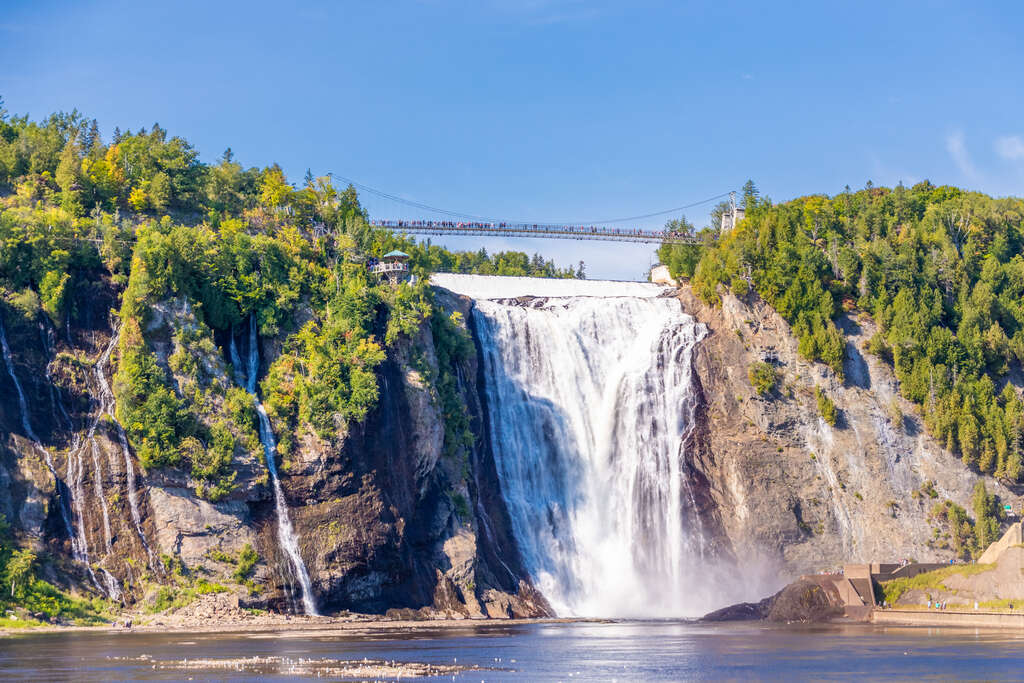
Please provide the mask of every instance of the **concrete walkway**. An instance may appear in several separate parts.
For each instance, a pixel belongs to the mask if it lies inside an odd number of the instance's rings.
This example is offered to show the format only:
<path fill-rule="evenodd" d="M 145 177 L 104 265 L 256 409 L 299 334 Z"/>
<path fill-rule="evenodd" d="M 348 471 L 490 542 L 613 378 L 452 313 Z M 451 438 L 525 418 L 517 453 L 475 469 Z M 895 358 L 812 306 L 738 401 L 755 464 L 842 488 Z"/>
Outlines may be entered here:
<path fill-rule="evenodd" d="M 1005 628 L 1024 629 L 1024 613 L 1007 613 L 965 610 L 928 610 L 874 609 L 870 616 L 870 622 L 877 624 L 932 626 L 975 627 Z"/>

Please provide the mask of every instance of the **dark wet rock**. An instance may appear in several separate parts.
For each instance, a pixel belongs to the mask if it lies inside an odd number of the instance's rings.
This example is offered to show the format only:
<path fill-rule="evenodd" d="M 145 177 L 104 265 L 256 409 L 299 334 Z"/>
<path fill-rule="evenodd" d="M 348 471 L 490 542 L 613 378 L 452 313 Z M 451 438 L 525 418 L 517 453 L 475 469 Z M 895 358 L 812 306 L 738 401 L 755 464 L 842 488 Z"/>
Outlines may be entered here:
<path fill-rule="evenodd" d="M 740 603 L 717 610 L 702 617 L 701 621 L 714 622 L 760 620 L 785 623 L 811 623 L 826 622 L 832 619 L 843 616 L 844 608 L 838 592 L 827 577 L 802 577 L 775 594 L 756 603 Z"/>

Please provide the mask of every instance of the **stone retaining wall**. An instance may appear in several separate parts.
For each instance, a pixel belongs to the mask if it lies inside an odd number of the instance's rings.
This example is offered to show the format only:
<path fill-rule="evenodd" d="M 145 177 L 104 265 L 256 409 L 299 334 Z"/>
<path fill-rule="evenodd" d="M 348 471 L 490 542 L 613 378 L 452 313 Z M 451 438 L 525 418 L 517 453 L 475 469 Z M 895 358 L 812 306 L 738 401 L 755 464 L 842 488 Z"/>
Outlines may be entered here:
<path fill-rule="evenodd" d="M 975 627 L 1014 628 L 1024 629 L 1024 613 L 1005 613 L 978 611 L 926 610 L 876 610 L 872 611 L 870 621 L 877 624 L 934 626 Z"/>

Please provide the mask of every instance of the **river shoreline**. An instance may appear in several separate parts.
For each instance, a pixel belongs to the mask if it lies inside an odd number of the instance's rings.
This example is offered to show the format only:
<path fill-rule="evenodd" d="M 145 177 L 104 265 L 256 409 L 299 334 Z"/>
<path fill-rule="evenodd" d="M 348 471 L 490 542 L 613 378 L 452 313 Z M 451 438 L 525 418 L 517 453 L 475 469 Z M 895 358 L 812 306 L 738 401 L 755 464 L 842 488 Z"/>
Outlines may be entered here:
<path fill-rule="evenodd" d="M 1019 631 L 1024 629 L 1024 613 L 958 610 L 873 609 L 868 619 L 869 623 L 877 625 L 965 627 Z"/>
<path fill-rule="evenodd" d="M 392 619 L 370 615 L 355 617 L 312 617 L 285 615 L 264 615 L 250 620 L 226 620 L 214 623 L 199 623 L 188 621 L 177 623 L 159 622 L 134 625 L 127 627 L 116 623 L 91 626 L 46 624 L 19 628 L 0 628 L 0 638 L 16 636 L 56 633 L 100 633 L 104 634 L 137 633 L 261 633 L 280 631 L 299 633 L 315 632 L 319 635 L 352 635 L 373 633 L 406 632 L 488 626 L 502 627 L 511 625 L 530 624 L 587 623 L 607 623 L 614 620 L 598 618 L 539 618 L 517 619 L 426 619 L 422 620 Z"/>

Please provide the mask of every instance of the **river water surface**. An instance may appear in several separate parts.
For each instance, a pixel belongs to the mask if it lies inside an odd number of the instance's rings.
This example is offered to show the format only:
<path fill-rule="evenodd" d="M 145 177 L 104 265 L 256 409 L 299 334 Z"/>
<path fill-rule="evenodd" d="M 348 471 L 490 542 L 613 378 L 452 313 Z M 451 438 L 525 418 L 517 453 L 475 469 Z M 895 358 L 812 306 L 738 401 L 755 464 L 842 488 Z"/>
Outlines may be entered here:
<path fill-rule="evenodd" d="M 118 634 L 89 632 L 29 635 L 0 638 L 0 679 L 105 681 L 112 680 L 304 680 L 287 671 L 289 662 L 312 659 L 373 660 L 475 665 L 489 669 L 457 673 L 455 680 L 519 681 L 773 680 L 887 679 L 948 680 L 962 679 L 1009 680 L 1024 678 L 1024 633 L 954 629 L 877 627 L 862 625 L 797 628 L 746 624 L 708 625 L 674 621 L 655 622 L 488 624 L 400 633 L 350 634 L 289 631 L 241 634 L 135 633 Z M 162 669 L 155 662 L 257 657 L 283 663 L 261 671 L 232 671 L 222 668 Z"/>

